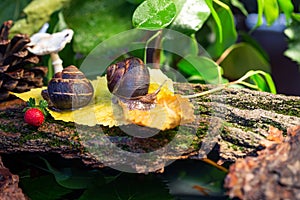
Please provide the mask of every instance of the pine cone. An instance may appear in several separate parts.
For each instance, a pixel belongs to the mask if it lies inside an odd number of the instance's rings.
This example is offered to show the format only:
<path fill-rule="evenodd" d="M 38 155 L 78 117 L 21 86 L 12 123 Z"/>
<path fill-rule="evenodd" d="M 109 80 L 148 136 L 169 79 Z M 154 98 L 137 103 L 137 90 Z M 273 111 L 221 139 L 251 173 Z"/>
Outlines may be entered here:
<path fill-rule="evenodd" d="M 11 20 L 3 23 L 0 29 L 0 101 L 6 100 L 9 96 L 9 91 L 18 92 L 24 92 L 29 90 L 32 88 L 39 87 L 43 86 L 43 79 L 47 73 L 48 69 L 44 66 L 39 66 L 40 59 L 37 55 L 33 54 L 26 49 L 26 45 L 30 42 L 29 36 L 25 34 L 18 34 L 14 36 L 11 40 L 8 39 L 9 31 L 11 27 L 13 22 Z"/>

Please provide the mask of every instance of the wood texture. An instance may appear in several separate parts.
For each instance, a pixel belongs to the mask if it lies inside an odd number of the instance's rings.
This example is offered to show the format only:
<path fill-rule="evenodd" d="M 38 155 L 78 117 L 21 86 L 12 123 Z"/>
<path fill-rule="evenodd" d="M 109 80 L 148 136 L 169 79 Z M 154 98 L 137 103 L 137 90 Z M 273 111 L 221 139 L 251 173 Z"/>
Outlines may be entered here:
<path fill-rule="evenodd" d="M 300 125 L 300 97 L 279 95 L 245 89 L 227 89 L 211 94 L 191 99 L 195 107 L 196 121 L 191 124 L 181 126 L 183 132 L 193 132 L 192 139 L 188 144 L 191 144 L 179 155 L 169 154 L 161 155 L 161 160 L 190 159 L 202 159 L 212 150 L 218 154 L 221 161 L 228 161 L 232 162 L 239 158 L 249 155 L 255 154 L 261 147 L 261 142 L 265 141 L 270 126 L 275 127 L 286 133 L 288 128 L 296 125 Z M 115 164 L 126 163 L 122 154 L 118 155 L 110 149 L 107 143 L 107 138 L 113 144 L 127 151 L 135 153 L 147 153 L 161 148 L 170 143 L 180 129 L 176 129 L 158 133 L 154 137 L 145 138 L 129 136 L 123 132 L 124 128 L 130 128 L 130 126 L 109 128 L 101 126 L 90 127 L 80 126 L 73 123 L 68 123 L 48 119 L 43 125 L 38 128 L 32 127 L 23 122 L 23 115 L 22 110 L 26 104 L 19 100 L 12 100 L 9 102 L 2 102 L 0 105 L 0 153 L 7 154 L 21 152 L 57 153 L 66 158 L 76 158 L 80 159 L 87 165 L 95 167 L 103 167 L 107 165 L 111 166 Z M 202 85 L 176 84 L 177 92 L 183 94 L 190 94 L 190 91 L 199 92 L 212 89 L 212 86 Z M 97 143 L 92 144 L 103 151 L 112 158 L 104 161 L 86 146 L 88 142 L 97 140 Z M 140 128 L 141 132 L 145 131 L 151 133 L 152 129 Z M 190 135 L 185 138 L 184 134 L 182 140 L 191 140 Z M 101 132 L 101 136 L 96 135 Z M 163 168 L 163 163 L 156 163 L 161 164 Z"/>

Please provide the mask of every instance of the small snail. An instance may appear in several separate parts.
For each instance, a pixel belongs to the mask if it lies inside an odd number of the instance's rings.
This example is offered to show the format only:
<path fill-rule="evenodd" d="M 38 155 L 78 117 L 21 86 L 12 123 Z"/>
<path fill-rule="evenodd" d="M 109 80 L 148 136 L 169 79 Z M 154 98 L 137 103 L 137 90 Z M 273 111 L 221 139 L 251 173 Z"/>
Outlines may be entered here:
<path fill-rule="evenodd" d="M 82 72 L 78 70 L 78 68 L 72 65 L 63 69 L 62 72 L 57 72 L 54 76 L 50 81 L 48 85 L 48 89 L 42 91 L 42 95 L 44 99 L 48 101 L 49 105 L 57 109 L 61 110 L 72 109 L 76 109 L 87 105 L 92 99 L 94 92 L 92 85 Z"/>
<path fill-rule="evenodd" d="M 156 97 L 159 92 L 161 87 L 153 93 L 148 93 L 150 82 L 150 76 L 149 71 L 142 61 L 138 58 L 131 57 L 119 62 L 115 64 L 110 65 L 107 69 L 107 82 L 109 91 L 116 96 L 120 100 L 127 105 L 130 110 L 134 109 L 147 110 L 153 108 L 155 104 Z"/>

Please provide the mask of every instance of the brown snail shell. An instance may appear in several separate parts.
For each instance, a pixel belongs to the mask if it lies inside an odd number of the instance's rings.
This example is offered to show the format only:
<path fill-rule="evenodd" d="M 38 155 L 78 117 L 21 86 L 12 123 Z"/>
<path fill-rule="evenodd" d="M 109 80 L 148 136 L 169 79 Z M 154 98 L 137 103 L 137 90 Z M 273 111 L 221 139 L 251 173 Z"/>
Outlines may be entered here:
<path fill-rule="evenodd" d="M 77 67 L 71 65 L 65 68 L 64 68 L 62 72 L 57 72 L 48 84 L 48 89 L 42 91 L 42 96 L 48 101 L 49 105 L 51 105 L 55 108 L 60 110 L 73 109 L 77 109 L 85 106 L 91 101 L 93 97 L 94 91 L 93 87 L 90 82 L 85 76 Z"/>
<path fill-rule="evenodd" d="M 117 63 L 109 66 L 107 69 L 107 76 L 108 88 L 111 93 L 119 97 L 122 97 L 128 99 L 134 98 L 146 95 L 148 91 L 150 83 L 150 77 L 148 69 L 144 64 L 139 58 L 135 58 L 131 57 L 133 58 L 128 58 L 123 61 Z"/>
<path fill-rule="evenodd" d="M 132 57 L 119 62 L 115 64 L 110 65 L 107 69 L 107 82 L 109 91 L 116 96 L 117 96 L 120 104 L 125 104 L 129 110 L 135 109 L 144 110 L 148 110 L 155 107 L 155 103 L 156 97 L 160 90 L 160 87 L 155 93 L 147 93 L 150 85 L 150 74 L 148 68 L 144 65 L 143 61 L 138 58 Z"/>

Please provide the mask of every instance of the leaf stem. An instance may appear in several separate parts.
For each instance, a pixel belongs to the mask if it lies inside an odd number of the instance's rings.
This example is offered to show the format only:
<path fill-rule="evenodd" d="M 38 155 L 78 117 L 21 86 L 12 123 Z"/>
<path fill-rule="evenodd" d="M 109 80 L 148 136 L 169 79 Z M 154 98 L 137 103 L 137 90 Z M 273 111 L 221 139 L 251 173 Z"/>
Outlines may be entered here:
<path fill-rule="evenodd" d="M 265 75 L 266 73 L 262 71 L 258 70 L 256 71 L 250 70 L 252 71 L 248 71 L 245 75 L 238 79 L 238 80 L 223 84 L 218 87 L 202 92 L 190 95 L 184 95 L 181 97 L 186 98 L 194 98 L 206 95 L 211 94 L 215 92 L 221 91 L 221 90 L 226 88 L 230 86 L 230 85 L 239 84 L 244 85 L 247 87 L 254 89 L 259 89 L 257 86 L 249 83 L 245 82 L 245 80 L 252 76 L 256 74 L 260 74 Z"/>
<path fill-rule="evenodd" d="M 145 45 L 144 58 L 144 62 L 146 65 L 147 61 L 147 51 L 149 43 L 151 42 L 158 36 L 162 33 L 162 30 L 160 30 L 158 31 L 147 40 Z"/>

